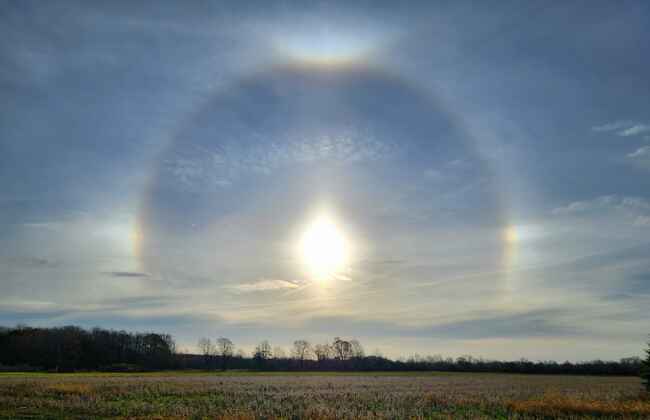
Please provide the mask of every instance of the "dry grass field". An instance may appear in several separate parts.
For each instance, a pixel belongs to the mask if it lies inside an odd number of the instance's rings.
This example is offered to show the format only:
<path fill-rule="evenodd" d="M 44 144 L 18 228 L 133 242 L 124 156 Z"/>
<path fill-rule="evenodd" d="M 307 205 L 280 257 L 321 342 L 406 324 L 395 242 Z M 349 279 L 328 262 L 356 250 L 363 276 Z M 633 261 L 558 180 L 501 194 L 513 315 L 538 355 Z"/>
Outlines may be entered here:
<path fill-rule="evenodd" d="M 296 419 L 303 418 L 326 419 L 360 418 L 471 419 L 511 418 L 516 419 L 569 418 L 650 418 L 650 400 L 643 395 L 638 378 L 485 374 L 402 373 L 380 374 L 283 374 L 179 372 L 146 374 L 0 374 L 0 418 L 140 418 L 176 419 L 194 418 L 237 419 Z"/>

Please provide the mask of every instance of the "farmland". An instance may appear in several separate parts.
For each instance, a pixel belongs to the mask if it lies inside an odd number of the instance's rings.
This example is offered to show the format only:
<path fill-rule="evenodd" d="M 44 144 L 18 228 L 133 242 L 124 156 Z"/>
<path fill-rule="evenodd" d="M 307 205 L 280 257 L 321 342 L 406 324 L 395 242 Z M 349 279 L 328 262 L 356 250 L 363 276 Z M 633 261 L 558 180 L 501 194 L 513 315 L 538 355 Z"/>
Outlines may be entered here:
<path fill-rule="evenodd" d="M 273 418 L 312 418 L 323 419 L 346 418 L 558 418 L 650 418 L 650 400 L 642 394 L 639 378 L 627 377 L 563 376 L 454 373 L 269 373 L 235 372 L 198 372 L 165 372 L 138 374 L 108 374 L 92 373 L 70 374 L 0 374 L 0 418 L 211 418 L 234 419 Z"/>

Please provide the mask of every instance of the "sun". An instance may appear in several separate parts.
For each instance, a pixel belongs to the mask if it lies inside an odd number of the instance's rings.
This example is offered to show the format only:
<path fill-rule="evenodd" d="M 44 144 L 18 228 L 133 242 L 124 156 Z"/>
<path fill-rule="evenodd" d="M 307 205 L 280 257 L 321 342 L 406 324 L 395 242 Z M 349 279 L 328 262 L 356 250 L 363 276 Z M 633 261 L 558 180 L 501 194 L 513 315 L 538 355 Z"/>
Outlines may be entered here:
<path fill-rule="evenodd" d="M 320 215 L 309 224 L 303 233 L 300 241 L 299 248 L 300 257 L 308 275 L 311 279 L 320 282 L 325 282 L 333 278 L 344 270 L 348 262 L 349 254 L 349 245 L 342 230 L 334 221 L 334 220 L 326 215 Z"/>

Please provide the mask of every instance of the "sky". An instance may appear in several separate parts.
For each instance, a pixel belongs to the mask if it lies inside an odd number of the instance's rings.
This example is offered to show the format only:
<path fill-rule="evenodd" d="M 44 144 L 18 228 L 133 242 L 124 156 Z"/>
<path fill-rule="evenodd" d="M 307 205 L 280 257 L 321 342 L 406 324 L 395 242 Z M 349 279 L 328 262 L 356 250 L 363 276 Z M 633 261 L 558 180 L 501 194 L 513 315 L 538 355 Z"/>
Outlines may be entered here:
<path fill-rule="evenodd" d="M 493 359 L 569 360 L 610 359 L 640 355 L 650 329 L 650 29 L 650 5 L 643 1 L 500 2 L 497 6 L 481 2 L 150 2 L 0 1 L 0 325 L 70 325 L 172 333 L 181 349 L 195 351 L 198 338 L 226 336 L 247 352 L 262 339 L 287 349 L 296 338 L 322 344 L 336 336 L 358 339 L 369 352 L 392 357 L 435 354 L 480 356 Z"/>

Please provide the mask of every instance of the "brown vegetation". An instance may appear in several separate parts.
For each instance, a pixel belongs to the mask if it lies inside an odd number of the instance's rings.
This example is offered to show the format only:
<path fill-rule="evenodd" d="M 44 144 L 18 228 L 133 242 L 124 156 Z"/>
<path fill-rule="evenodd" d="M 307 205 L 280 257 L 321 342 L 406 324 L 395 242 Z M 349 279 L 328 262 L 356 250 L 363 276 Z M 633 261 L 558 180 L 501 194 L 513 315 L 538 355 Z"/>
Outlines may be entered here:
<path fill-rule="evenodd" d="M 37 418 L 148 418 L 171 419 L 198 418 L 241 419 L 266 418 L 300 418 L 323 419 L 358 418 L 479 418 L 650 418 L 650 400 L 642 396 L 639 378 L 486 374 L 346 374 L 254 374 L 247 372 L 228 374 L 215 374 L 179 372 L 162 374 L 49 374 L 0 375 L 0 418 L 32 417 Z"/>

